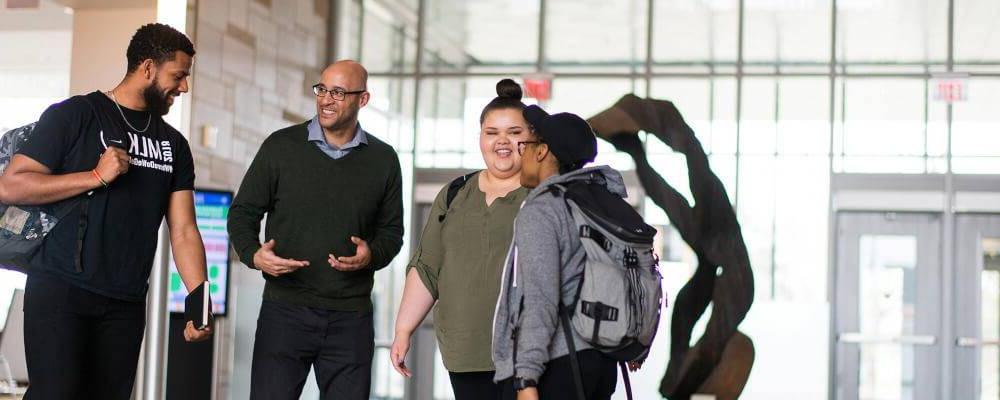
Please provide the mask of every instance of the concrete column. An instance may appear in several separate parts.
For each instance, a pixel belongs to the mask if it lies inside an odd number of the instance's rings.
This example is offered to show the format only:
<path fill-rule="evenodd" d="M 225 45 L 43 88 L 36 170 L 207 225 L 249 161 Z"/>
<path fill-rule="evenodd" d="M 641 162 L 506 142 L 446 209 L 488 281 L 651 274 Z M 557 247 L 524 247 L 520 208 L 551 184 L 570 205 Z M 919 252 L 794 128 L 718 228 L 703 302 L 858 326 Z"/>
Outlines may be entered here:
<path fill-rule="evenodd" d="M 160 228 L 159 241 L 153 267 L 149 279 L 149 287 L 147 297 L 147 319 L 140 370 L 141 374 L 137 374 L 137 380 L 141 380 L 141 386 L 136 386 L 137 399 L 150 400 L 159 400 L 165 398 L 166 387 L 167 347 L 167 330 L 169 326 L 167 307 L 167 293 L 169 261 L 168 254 L 170 250 L 168 230 L 165 223 Z"/>

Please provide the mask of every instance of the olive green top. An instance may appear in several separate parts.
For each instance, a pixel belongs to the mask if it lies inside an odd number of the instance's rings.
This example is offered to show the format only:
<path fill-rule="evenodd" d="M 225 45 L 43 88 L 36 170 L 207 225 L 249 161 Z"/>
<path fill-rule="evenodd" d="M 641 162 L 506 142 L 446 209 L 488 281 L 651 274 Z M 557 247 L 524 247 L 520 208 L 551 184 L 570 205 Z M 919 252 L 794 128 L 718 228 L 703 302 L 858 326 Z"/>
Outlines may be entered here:
<path fill-rule="evenodd" d="M 414 253 L 408 268 L 415 268 L 421 280 L 436 301 L 434 312 L 434 323 L 444 364 L 450 372 L 492 371 L 491 344 L 492 320 L 499 291 L 503 264 L 512 237 L 513 221 L 529 190 L 520 187 L 486 206 L 486 194 L 479 189 L 479 174 L 475 174 L 457 193 L 446 213 L 445 206 L 447 186 L 438 193 L 423 231 L 419 246 Z"/>

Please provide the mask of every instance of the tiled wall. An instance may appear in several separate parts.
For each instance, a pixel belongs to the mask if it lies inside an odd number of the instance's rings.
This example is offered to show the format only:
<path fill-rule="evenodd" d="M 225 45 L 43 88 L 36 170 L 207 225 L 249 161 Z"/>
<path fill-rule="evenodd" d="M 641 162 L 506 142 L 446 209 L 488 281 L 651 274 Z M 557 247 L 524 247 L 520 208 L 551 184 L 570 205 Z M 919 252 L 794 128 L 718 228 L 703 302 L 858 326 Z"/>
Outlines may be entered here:
<path fill-rule="evenodd" d="M 308 89 L 326 64 L 328 47 L 326 37 L 330 0 L 198 0 L 196 8 L 195 41 L 197 52 L 192 83 L 191 141 L 197 167 L 198 185 L 234 189 L 239 183 L 245 170 L 264 138 L 273 131 L 312 117 L 314 113 L 314 99 Z M 203 145 L 203 129 L 206 125 L 219 128 L 214 148 Z"/>
<path fill-rule="evenodd" d="M 262 141 L 273 131 L 311 118 L 315 113 L 315 103 L 310 88 L 327 62 L 329 45 L 326 36 L 331 0 L 189 0 L 189 12 L 195 12 L 193 36 L 197 52 L 192 79 L 192 95 L 190 140 L 195 161 L 197 177 L 196 185 L 200 187 L 236 190 Z M 245 399 L 249 397 L 249 379 L 253 341 L 263 282 L 259 272 L 250 270 L 234 258 L 231 264 L 230 285 L 230 314 L 216 325 L 216 399 Z M 214 146 L 204 145 L 203 131 L 206 126 L 218 128 Z M 315 385 L 307 385 L 304 397 L 311 397 Z"/>

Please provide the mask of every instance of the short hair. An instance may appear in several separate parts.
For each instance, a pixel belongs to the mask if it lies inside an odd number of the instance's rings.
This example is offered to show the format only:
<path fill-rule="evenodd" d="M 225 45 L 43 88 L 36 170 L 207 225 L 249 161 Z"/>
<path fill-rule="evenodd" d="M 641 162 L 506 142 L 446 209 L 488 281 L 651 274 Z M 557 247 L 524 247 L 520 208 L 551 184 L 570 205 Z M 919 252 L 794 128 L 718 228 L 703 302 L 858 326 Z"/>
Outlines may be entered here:
<path fill-rule="evenodd" d="M 172 61 L 175 57 L 176 51 L 181 51 L 192 57 L 195 55 L 194 45 L 186 35 L 167 25 L 159 23 L 150 23 L 139 28 L 132 37 L 127 49 L 128 73 L 134 72 L 145 59 L 152 59 L 158 65 L 168 61 Z"/>

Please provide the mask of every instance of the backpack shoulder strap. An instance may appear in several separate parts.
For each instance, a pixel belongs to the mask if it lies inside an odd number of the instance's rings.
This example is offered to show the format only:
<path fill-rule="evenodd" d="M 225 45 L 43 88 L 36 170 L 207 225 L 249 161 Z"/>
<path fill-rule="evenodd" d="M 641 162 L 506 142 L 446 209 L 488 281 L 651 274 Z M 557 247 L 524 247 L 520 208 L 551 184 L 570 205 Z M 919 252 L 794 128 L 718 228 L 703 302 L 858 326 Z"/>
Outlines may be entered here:
<path fill-rule="evenodd" d="M 479 173 L 479 170 L 459 177 L 450 182 L 447 190 L 446 199 L 446 203 L 445 208 L 449 209 L 454 199 L 457 195 L 460 190 L 466 185 L 469 179 L 473 176 Z"/>
<path fill-rule="evenodd" d="M 446 194 L 445 207 L 445 211 L 447 212 L 458 193 L 468 182 L 471 177 L 479 173 L 479 170 L 456 178 L 449 183 Z M 441 214 L 438 218 L 439 222 L 443 222 L 447 214 Z"/>
<path fill-rule="evenodd" d="M 569 315 L 573 312 L 573 308 L 560 304 L 559 316 L 563 326 L 564 336 L 569 353 L 569 356 L 574 385 L 575 393 L 579 400 L 585 400 L 586 398 L 583 385 L 581 369 L 577 354 L 576 348 L 572 333 L 572 325 L 570 324 Z"/>
<path fill-rule="evenodd" d="M 80 208 L 80 213 L 77 225 L 78 237 L 75 247 L 75 269 L 78 274 L 83 271 L 82 262 L 83 242 L 85 233 L 89 222 L 89 200 L 94 191 L 89 191 L 72 198 L 72 202 L 66 200 L 67 205 L 63 207 L 67 210 L 78 205 Z M 100 141 L 105 142 L 104 136 L 105 130 L 100 111 L 91 96 L 104 95 L 100 92 L 94 92 L 89 94 L 81 96 L 91 109 L 98 124 L 99 129 Z M 118 147 L 128 151 L 128 139 L 126 134 L 126 137 L 121 140 L 122 144 L 118 145 L 111 143 L 107 145 Z M 68 213 L 67 211 L 62 211 Z"/>
<path fill-rule="evenodd" d="M 118 147 L 127 151 L 131 144 L 131 141 L 127 134 L 124 134 L 116 129 L 106 130 L 104 121 L 102 120 L 102 116 L 93 96 L 106 96 L 101 92 L 94 92 L 81 96 L 85 102 L 89 105 L 94 114 L 94 117 L 98 124 L 100 135 L 102 135 L 101 140 L 102 143 L 108 146 Z M 119 139 L 120 144 L 115 144 L 115 142 L 106 142 L 104 136 L 109 134 L 112 135 L 118 134 L 124 136 Z"/>

